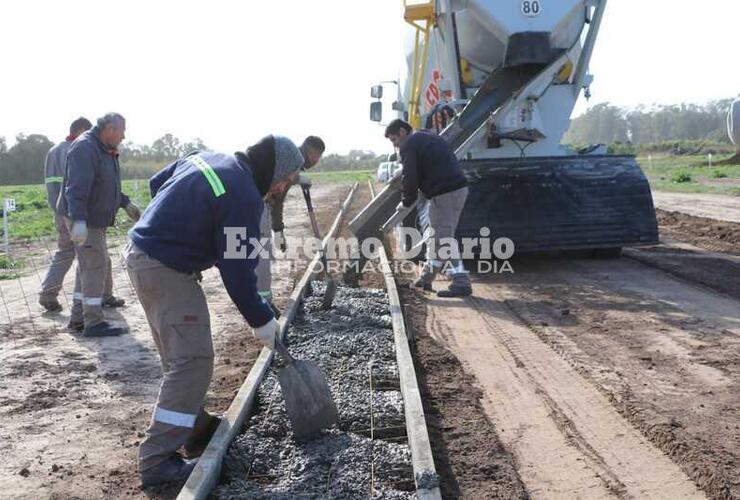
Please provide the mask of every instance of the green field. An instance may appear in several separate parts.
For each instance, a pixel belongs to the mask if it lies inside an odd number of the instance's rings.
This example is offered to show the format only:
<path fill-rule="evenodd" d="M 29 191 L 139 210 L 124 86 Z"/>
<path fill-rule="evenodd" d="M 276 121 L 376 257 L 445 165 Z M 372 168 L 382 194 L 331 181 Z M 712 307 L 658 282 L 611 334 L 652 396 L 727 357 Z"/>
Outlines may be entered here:
<path fill-rule="evenodd" d="M 55 232 L 52 213 L 46 202 L 46 189 L 44 185 L 20 185 L 16 186 L 0 186 L 0 201 L 12 197 L 16 202 L 16 211 L 10 213 L 9 218 L 10 230 L 10 240 L 27 239 L 34 239 L 52 234 Z M 150 199 L 147 180 L 123 181 L 123 191 L 143 208 L 147 205 Z M 117 223 L 126 228 L 130 223 L 124 211 L 118 211 Z M 0 225 L 0 236 L 3 236 L 3 227 Z"/>
<path fill-rule="evenodd" d="M 46 189 L 44 185 L 19 185 L 17 186 L 0 186 L 0 199 L 13 198 L 16 202 L 16 211 L 11 213 L 9 218 L 10 228 L 10 240 L 34 239 L 51 235 L 55 232 L 52 213 L 46 202 Z M 373 172 L 368 170 L 361 171 L 346 171 L 315 173 L 308 174 L 314 183 L 348 183 L 356 181 L 362 182 L 373 178 Z M 123 185 L 123 191 L 142 208 L 146 207 L 150 200 L 148 184 L 148 180 L 124 180 Z M 127 230 L 131 224 L 125 212 L 120 210 L 117 217 L 117 226 L 120 233 Z M 0 223 L 0 242 L 3 235 L 3 227 Z M 0 261 L 0 267 L 4 264 Z"/>
<path fill-rule="evenodd" d="M 663 191 L 710 193 L 740 196 L 740 165 L 716 166 L 708 167 L 706 156 L 660 156 L 656 155 L 651 158 L 643 156 L 637 158 L 653 189 Z M 17 211 L 10 214 L 10 240 L 31 239 L 52 235 L 54 231 L 52 214 L 46 203 L 46 190 L 44 185 L 26 185 L 22 186 L 0 186 L 0 200 L 7 198 L 15 198 Z M 363 182 L 374 179 L 375 172 L 371 170 L 357 170 L 355 171 L 317 172 L 308 174 L 314 183 L 340 183 Z M 143 209 L 150 200 L 147 180 L 125 180 L 122 189 Z M 127 230 L 131 223 L 123 211 L 119 211 L 117 222 L 121 232 Z M 714 163 L 725 157 L 713 158 Z M 2 235 L 2 228 L 0 224 L 0 238 Z M 0 267 L 5 263 L 0 262 Z"/>
<path fill-rule="evenodd" d="M 704 193 L 740 196 L 740 164 L 720 166 L 713 165 L 718 161 L 725 159 L 727 155 L 712 158 L 713 166 L 709 168 L 707 156 L 659 156 L 655 155 L 650 158 L 646 156 L 641 156 L 636 159 L 647 176 L 653 190 L 663 191 Z"/>
<path fill-rule="evenodd" d="M 369 180 L 374 180 L 375 176 L 375 171 L 371 170 L 354 170 L 350 171 L 322 172 L 310 173 L 308 174 L 314 183 L 342 183 L 365 182 Z"/>

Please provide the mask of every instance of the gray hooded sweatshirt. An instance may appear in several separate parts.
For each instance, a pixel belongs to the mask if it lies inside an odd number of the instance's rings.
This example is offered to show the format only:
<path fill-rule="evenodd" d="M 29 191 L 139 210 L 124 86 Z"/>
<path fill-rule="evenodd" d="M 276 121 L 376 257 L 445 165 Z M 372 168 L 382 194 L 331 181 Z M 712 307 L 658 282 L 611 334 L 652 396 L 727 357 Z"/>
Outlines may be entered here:
<path fill-rule="evenodd" d="M 45 182 L 47 190 L 47 201 L 50 207 L 56 211 L 56 207 L 62 185 L 68 151 L 73 141 L 65 140 L 52 147 L 47 154 L 45 162 Z"/>

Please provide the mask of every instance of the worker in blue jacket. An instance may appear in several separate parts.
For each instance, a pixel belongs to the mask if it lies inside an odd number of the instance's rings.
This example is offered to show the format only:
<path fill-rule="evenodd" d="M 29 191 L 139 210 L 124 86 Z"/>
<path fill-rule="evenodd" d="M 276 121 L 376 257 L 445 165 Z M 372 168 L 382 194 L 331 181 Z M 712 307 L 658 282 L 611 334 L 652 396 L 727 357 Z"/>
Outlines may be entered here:
<path fill-rule="evenodd" d="M 126 122 L 123 116 L 117 113 L 108 113 L 98 119 L 96 126 L 85 132 L 74 141 L 68 151 L 60 196 L 57 202 L 57 212 L 64 215 L 78 260 L 78 266 L 69 328 L 74 331 L 81 331 L 85 337 L 100 337 L 120 335 L 127 332 L 127 328 L 107 322 L 102 311 L 110 266 L 106 237 L 107 228 L 114 225 L 117 212 L 122 207 L 133 221 L 137 221 L 141 214 L 139 209 L 121 190 L 121 177 L 118 147 L 125 137 Z"/>
<path fill-rule="evenodd" d="M 187 478 L 195 463 L 184 459 L 176 452 L 184 444 L 186 455 L 193 456 L 190 445 L 196 446 L 204 433 L 209 440 L 214 430 L 213 417 L 202 409 L 213 370 L 213 353 L 208 306 L 199 282 L 200 272 L 215 265 L 231 298 L 260 341 L 269 348 L 273 348 L 279 326 L 270 307 L 259 295 L 255 270 L 258 262 L 260 221 L 264 206 L 263 199 L 271 187 L 298 170 L 305 162 L 297 146 L 286 137 L 268 136 L 242 153 L 229 154 L 198 152 L 179 159 L 150 179 L 152 201 L 130 233 L 130 242 L 124 252 L 127 270 L 147 317 L 161 361 L 164 375 L 151 423 L 138 453 L 142 485 L 147 486 Z"/>

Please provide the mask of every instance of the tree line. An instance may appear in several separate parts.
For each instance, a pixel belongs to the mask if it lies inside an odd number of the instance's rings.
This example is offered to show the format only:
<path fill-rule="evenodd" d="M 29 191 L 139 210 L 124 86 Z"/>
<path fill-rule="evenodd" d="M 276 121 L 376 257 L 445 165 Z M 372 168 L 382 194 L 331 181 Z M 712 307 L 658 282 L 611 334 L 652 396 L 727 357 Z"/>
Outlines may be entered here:
<path fill-rule="evenodd" d="M 182 141 L 168 132 L 148 145 L 136 144 L 129 141 L 122 144 L 119 148 L 122 175 L 123 179 L 143 179 L 148 178 L 168 163 L 183 155 L 196 150 L 205 151 L 210 150 L 200 137 L 189 141 Z M 47 153 L 54 143 L 42 134 L 18 134 L 14 146 L 8 147 L 5 137 L 0 137 L 0 185 L 39 184 L 44 183 L 44 164 Z M 385 161 L 385 155 L 379 156 L 370 151 L 352 150 L 347 155 L 329 154 L 323 157 L 315 171 L 329 171 L 375 169 L 380 161 Z"/>
<path fill-rule="evenodd" d="M 592 144 L 605 144 L 620 152 L 655 151 L 662 150 L 680 152 L 675 150 L 700 150 L 704 147 L 712 147 L 718 149 L 731 149 L 727 133 L 726 116 L 733 99 L 729 98 L 709 102 L 703 105 L 691 104 L 639 106 L 635 108 L 618 107 L 607 103 L 601 103 L 592 107 L 582 115 L 572 120 L 570 127 L 564 137 L 564 143 L 581 146 Z"/>
<path fill-rule="evenodd" d="M 12 147 L 8 147 L 5 137 L 0 137 L 0 184 L 5 185 L 30 184 L 39 184 L 44 182 L 44 167 L 46 155 L 54 143 L 44 135 L 38 134 L 17 134 L 15 143 Z M 140 145 L 129 141 L 119 147 L 122 173 L 124 178 L 138 178 L 147 177 L 155 172 L 165 164 L 184 154 L 197 150 L 209 150 L 201 139 L 197 138 L 190 141 L 182 142 L 171 134 L 165 134 L 150 145 Z"/>

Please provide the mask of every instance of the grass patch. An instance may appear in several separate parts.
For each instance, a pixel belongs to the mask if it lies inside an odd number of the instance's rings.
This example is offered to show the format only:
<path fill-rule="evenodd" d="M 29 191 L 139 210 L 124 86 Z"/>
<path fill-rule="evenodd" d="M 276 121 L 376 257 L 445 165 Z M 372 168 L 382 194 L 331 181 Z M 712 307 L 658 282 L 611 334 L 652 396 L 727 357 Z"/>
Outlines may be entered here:
<path fill-rule="evenodd" d="M 678 171 L 674 172 L 670 180 L 675 183 L 681 183 L 692 182 L 692 177 L 690 173 L 685 171 Z"/>
<path fill-rule="evenodd" d="M 3 199 L 12 198 L 16 200 L 16 211 L 9 214 L 9 234 L 10 240 L 36 239 L 43 237 L 56 235 L 52 210 L 48 205 L 46 199 L 46 189 L 44 185 L 14 185 L 14 186 L 0 186 L 0 207 Z M 367 181 L 373 179 L 374 171 L 370 170 L 356 171 L 318 172 L 309 174 L 314 183 L 347 183 Z M 151 200 L 149 191 L 148 178 L 139 180 L 123 180 L 122 185 L 123 191 L 138 205 L 143 209 L 148 205 Z M 123 234 L 133 225 L 123 210 L 119 210 L 116 219 L 116 226 L 114 233 Z M 3 224 L 0 220 L 0 242 L 3 237 Z"/>
<path fill-rule="evenodd" d="M 14 268 L 15 266 L 13 259 L 6 255 L 0 255 L 0 269 L 5 270 Z"/>
<path fill-rule="evenodd" d="M 365 182 L 369 180 L 373 180 L 375 172 L 374 170 L 353 170 L 351 171 L 321 172 L 309 173 L 309 176 L 314 183 L 342 183 Z"/>
<path fill-rule="evenodd" d="M 9 214 L 9 236 L 11 240 L 28 239 L 35 239 L 55 234 L 56 230 L 54 224 L 53 213 L 46 200 L 47 193 L 44 185 L 22 185 L 18 186 L 0 186 L 0 201 L 10 197 L 16 200 L 16 211 Z M 148 180 L 126 180 L 122 184 L 123 191 L 143 209 L 150 202 Z M 119 210 L 116 221 L 121 226 L 121 230 L 126 230 L 131 224 L 123 210 Z M 4 226 L 0 222 L 0 240 L 4 235 Z"/>
<path fill-rule="evenodd" d="M 15 279 L 21 275 L 19 271 L 20 267 L 19 262 L 11 258 L 10 256 L 4 254 L 0 256 L 0 281 L 4 280 L 8 280 Z"/>
<path fill-rule="evenodd" d="M 642 156 L 636 159 L 645 173 L 653 190 L 678 192 L 720 194 L 735 196 L 740 196 L 740 164 L 732 165 L 723 165 L 720 169 L 713 165 L 710 169 L 706 155 L 682 156 L 663 156 L 653 155 L 652 157 Z M 723 182 L 715 182 L 719 179 L 723 179 Z M 719 161 L 723 158 L 716 158 L 715 161 Z"/>

